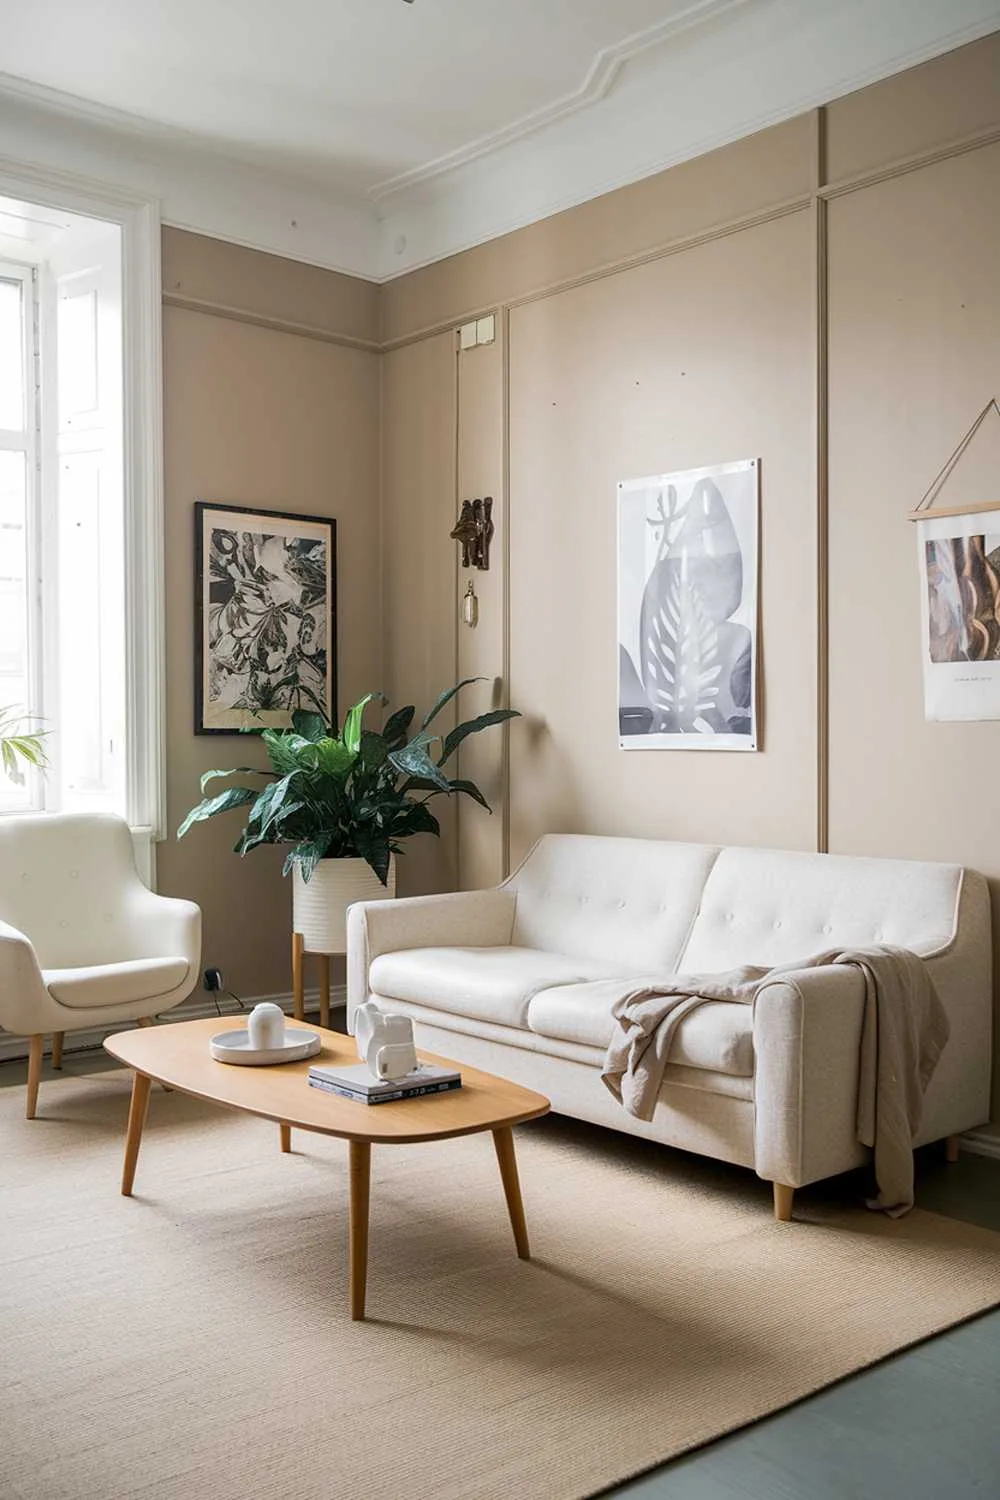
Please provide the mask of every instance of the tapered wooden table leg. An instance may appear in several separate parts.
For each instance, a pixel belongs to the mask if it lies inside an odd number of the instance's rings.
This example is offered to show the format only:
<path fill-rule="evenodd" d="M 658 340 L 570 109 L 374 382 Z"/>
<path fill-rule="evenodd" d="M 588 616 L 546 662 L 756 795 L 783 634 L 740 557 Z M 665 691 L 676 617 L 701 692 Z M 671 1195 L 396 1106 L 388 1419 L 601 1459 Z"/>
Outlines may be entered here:
<path fill-rule="evenodd" d="M 302 933 L 294 932 L 292 939 L 293 1014 L 295 1019 L 304 1020 L 304 939 Z"/>
<path fill-rule="evenodd" d="M 493 1138 L 512 1229 L 519 1258 L 526 1260 L 530 1258 L 530 1250 L 516 1160 L 513 1132 L 509 1126 L 492 1130 Z"/>
<path fill-rule="evenodd" d="M 291 1126 L 285 1122 L 279 1122 L 280 1139 L 281 1149 L 282 1153 L 290 1153 L 291 1149 Z"/>
<path fill-rule="evenodd" d="M 131 1196 L 140 1145 L 148 1107 L 151 1084 L 151 1078 L 135 1070 L 133 1074 L 133 1083 L 127 1129 L 124 1161 L 121 1188 L 122 1195 Z"/>
<path fill-rule="evenodd" d="M 36 1114 L 37 1099 L 43 1064 L 44 1034 L 37 1034 L 30 1037 L 26 1101 L 26 1119 L 33 1120 Z"/>
<path fill-rule="evenodd" d="M 320 1026 L 329 1030 L 330 1020 L 330 955 L 324 954 L 319 957 L 320 971 Z"/>
<path fill-rule="evenodd" d="M 369 1219 L 371 1143 L 367 1141 L 351 1140 L 349 1144 L 350 1180 L 350 1304 L 352 1320 L 363 1320 L 365 1315 Z"/>
<path fill-rule="evenodd" d="M 62 1062 L 64 1038 L 64 1032 L 54 1032 L 52 1040 L 52 1050 L 51 1055 L 52 1065 L 54 1069 L 59 1070 L 62 1068 Z"/>

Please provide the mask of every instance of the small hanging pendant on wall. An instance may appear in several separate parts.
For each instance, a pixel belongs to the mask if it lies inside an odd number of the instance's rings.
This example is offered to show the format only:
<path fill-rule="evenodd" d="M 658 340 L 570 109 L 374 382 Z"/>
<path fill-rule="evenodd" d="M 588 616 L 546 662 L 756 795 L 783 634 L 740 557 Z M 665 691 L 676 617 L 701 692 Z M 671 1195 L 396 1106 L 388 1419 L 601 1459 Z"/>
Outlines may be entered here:
<path fill-rule="evenodd" d="M 470 578 L 467 589 L 462 601 L 462 617 L 465 624 L 474 628 L 478 624 L 479 601 L 474 589 L 473 582 Z"/>

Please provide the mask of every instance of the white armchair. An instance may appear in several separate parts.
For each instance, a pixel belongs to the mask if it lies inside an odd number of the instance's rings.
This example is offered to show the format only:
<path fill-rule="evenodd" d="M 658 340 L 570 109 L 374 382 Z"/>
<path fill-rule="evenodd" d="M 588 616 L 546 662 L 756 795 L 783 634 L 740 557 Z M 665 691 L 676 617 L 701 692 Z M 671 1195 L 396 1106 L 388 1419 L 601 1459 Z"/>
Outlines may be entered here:
<path fill-rule="evenodd" d="M 64 1032 L 136 1021 L 148 1023 L 154 1014 L 178 1005 L 193 991 L 198 979 L 201 944 L 201 913 L 195 903 L 156 895 L 141 882 L 136 870 L 130 829 L 120 818 L 102 814 L 44 814 L 0 819 L 0 1026 L 30 1039 L 26 1117 L 35 1116 L 45 1034 L 53 1035 L 53 1064 L 60 1067 Z"/>

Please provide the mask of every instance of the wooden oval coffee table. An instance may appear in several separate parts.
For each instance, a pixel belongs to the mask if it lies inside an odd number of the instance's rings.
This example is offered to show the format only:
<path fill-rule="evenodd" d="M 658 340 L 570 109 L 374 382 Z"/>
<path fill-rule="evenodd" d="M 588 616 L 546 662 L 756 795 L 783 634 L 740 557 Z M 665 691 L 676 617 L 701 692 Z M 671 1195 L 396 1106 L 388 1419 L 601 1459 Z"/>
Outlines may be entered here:
<path fill-rule="evenodd" d="M 226 1022 L 213 1018 L 130 1030 L 108 1037 L 103 1046 L 134 1072 L 120 1192 L 130 1197 L 152 1082 L 279 1123 L 281 1151 L 290 1152 L 292 1128 L 344 1138 L 349 1142 L 350 1192 L 350 1307 L 353 1320 L 365 1316 L 371 1145 L 431 1142 L 491 1130 L 518 1256 L 527 1260 L 530 1254 L 512 1132 L 514 1125 L 545 1115 L 551 1106 L 545 1097 L 505 1080 L 461 1064 L 462 1088 L 450 1092 L 372 1106 L 354 1102 L 309 1086 L 307 1079 L 310 1065 L 357 1062 L 353 1038 L 309 1025 L 300 1028 L 321 1035 L 322 1051 L 309 1060 L 270 1067 L 236 1066 L 215 1061 L 209 1053 L 209 1038 L 226 1028 Z M 455 1067 L 449 1059 L 419 1052 L 420 1060 Z"/>

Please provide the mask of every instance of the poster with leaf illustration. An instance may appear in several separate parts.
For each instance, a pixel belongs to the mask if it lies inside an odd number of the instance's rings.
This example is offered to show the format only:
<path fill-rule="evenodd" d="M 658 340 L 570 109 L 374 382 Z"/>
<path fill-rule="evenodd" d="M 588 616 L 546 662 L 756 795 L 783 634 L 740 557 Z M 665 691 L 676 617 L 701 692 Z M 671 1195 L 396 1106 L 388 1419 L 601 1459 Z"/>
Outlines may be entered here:
<path fill-rule="evenodd" d="M 623 749 L 690 749 L 752 751 L 757 750 L 757 666 L 759 466 L 756 459 L 621 482 L 618 487 L 619 743 Z"/>
<path fill-rule="evenodd" d="M 195 503 L 196 600 L 195 733 L 208 734 L 290 726 L 293 709 L 318 710 L 328 721 L 336 719 L 335 522 L 328 519 L 204 502 Z"/>
<path fill-rule="evenodd" d="M 929 509 L 917 524 L 923 628 L 923 661 L 926 717 L 934 721 L 1000 720 L 1000 510 L 938 515 Z"/>

